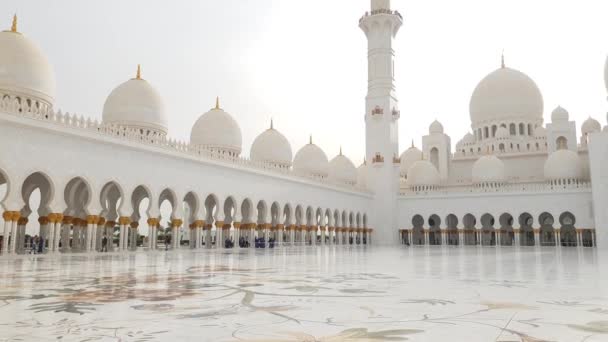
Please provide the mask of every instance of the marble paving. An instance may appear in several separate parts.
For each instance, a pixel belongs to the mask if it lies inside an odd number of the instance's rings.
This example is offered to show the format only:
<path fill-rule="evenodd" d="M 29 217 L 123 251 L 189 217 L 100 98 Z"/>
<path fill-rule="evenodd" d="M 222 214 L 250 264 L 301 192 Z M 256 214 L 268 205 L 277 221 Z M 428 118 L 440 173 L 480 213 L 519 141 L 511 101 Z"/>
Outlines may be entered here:
<path fill-rule="evenodd" d="M 524 248 L 432 248 L 327 246 L 319 248 L 302 247 L 270 250 L 143 252 L 127 254 L 0 257 L 0 341 L 154 341 L 354 341 L 525 341 L 608 341 L 608 253 L 592 249 Z"/>

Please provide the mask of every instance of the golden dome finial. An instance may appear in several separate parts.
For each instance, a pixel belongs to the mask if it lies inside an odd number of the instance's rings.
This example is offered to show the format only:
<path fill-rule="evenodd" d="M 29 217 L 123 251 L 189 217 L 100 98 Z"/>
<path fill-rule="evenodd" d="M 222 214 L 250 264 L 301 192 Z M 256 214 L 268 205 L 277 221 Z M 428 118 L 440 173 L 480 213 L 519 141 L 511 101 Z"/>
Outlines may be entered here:
<path fill-rule="evenodd" d="M 503 50 L 501 56 L 501 68 L 505 69 L 503 68 L 505 68 L 505 64 L 504 49 Z"/>
<path fill-rule="evenodd" d="M 141 76 L 141 66 L 139 63 L 137 66 L 136 79 L 140 80 L 142 79 Z"/>
<path fill-rule="evenodd" d="M 220 108 L 219 96 L 217 96 L 216 99 L 216 104 L 215 109 L 219 110 Z"/>
<path fill-rule="evenodd" d="M 342 156 L 343 155 L 342 150 L 342 146 L 340 146 L 340 150 L 339 155 Z"/>
<path fill-rule="evenodd" d="M 17 33 L 17 27 L 18 19 L 16 14 L 14 14 L 11 28 L 11 32 Z"/>
<path fill-rule="evenodd" d="M 309 137 L 309 144 L 313 144 L 312 135 L 312 133 Z"/>
<path fill-rule="evenodd" d="M 414 148 L 415 147 L 413 138 L 411 144 L 411 148 Z"/>
<path fill-rule="evenodd" d="M 273 122 L 273 118 L 271 117 L 270 129 L 272 129 L 270 130 L 274 129 Z"/>

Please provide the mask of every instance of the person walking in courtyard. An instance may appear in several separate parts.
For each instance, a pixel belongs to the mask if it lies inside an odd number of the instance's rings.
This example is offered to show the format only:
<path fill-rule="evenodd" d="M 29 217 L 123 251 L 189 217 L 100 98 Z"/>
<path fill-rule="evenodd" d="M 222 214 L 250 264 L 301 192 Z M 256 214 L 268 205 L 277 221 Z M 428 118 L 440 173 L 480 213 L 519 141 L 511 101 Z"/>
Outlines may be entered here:
<path fill-rule="evenodd" d="M 102 247 L 101 252 L 107 252 L 108 250 L 107 251 L 107 246 L 108 240 L 106 235 L 104 235 L 102 239 Z"/>

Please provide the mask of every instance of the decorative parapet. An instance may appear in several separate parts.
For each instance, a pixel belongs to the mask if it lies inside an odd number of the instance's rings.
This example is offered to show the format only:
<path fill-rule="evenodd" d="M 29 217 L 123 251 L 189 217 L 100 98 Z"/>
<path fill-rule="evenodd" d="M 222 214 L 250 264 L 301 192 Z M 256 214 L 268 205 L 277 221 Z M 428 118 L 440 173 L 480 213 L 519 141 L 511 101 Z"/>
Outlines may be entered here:
<path fill-rule="evenodd" d="M 394 15 L 398 16 L 402 21 L 404 19 L 403 18 L 401 14 L 396 10 L 384 9 L 377 9 L 379 10 L 374 10 L 370 12 L 365 12 L 364 16 L 361 17 L 359 21 L 360 23 L 368 17 L 376 15 Z"/>
<path fill-rule="evenodd" d="M 544 181 L 519 183 L 489 183 L 482 186 L 472 184 L 448 185 L 429 187 L 405 188 L 400 189 L 400 196 L 414 196 L 462 194 L 516 193 L 540 193 L 563 192 L 591 192 L 591 183 L 587 181 L 565 180 L 564 181 L 548 183 Z"/>
<path fill-rule="evenodd" d="M 353 184 L 333 182 L 326 178 L 308 177 L 296 174 L 290 168 L 283 165 L 270 164 L 265 162 L 256 162 L 249 159 L 225 152 L 197 147 L 186 142 L 170 138 L 158 132 L 149 131 L 142 129 L 117 125 L 108 125 L 77 114 L 64 113 L 60 110 L 56 111 L 47 106 L 34 106 L 29 104 L 35 101 L 22 98 L 18 101 L 8 95 L 0 93 L 0 114 L 4 113 L 11 116 L 34 120 L 67 130 L 85 132 L 109 138 L 118 139 L 125 142 L 136 143 L 162 149 L 180 156 L 192 157 L 203 160 L 209 160 L 253 170 L 262 171 L 287 176 L 354 191 L 370 193 L 367 189 L 360 188 Z"/>

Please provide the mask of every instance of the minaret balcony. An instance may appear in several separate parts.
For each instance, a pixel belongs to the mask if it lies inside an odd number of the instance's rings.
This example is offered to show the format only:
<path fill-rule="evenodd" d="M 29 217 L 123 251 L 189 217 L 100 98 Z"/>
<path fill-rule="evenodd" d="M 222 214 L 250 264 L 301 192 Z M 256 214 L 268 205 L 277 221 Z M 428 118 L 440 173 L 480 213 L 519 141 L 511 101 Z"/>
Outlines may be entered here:
<path fill-rule="evenodd" d="M 381 167 L 384 163 L 384 158 L 380 153 L 376 153 L 376 154 L 372 160 L 372 165 L 375 167 Z"/>
<path fill-rule="evenodd" d="M 392 114 L 392 118 L 393 120 L 397 120 L 400 119 L 400 110 L 398 110 L 394 108 L 393 107 Z"/>

